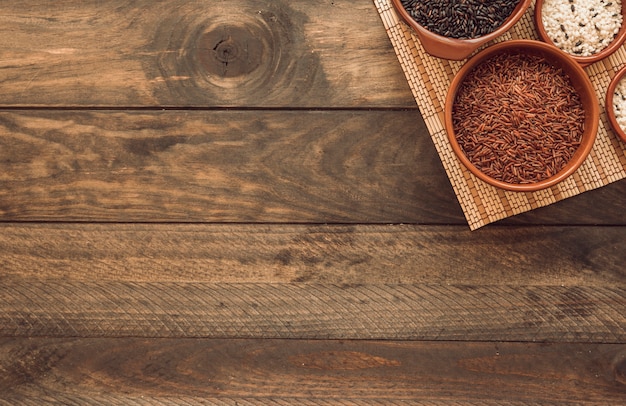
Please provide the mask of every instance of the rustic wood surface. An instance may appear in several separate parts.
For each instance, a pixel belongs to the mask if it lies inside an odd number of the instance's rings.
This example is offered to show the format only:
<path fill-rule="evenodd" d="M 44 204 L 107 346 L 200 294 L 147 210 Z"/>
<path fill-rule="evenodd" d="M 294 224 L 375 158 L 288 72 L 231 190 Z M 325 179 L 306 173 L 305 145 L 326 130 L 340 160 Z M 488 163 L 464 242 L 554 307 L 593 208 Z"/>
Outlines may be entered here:
<path fill-rule="evenodd" d="M 8 388 L 5 395 L 6 403 L 17 400 L 26 404 L 35 404 L 43 399 L 53 404 L 84 403 L 107 404 L 195 404 L 203 402 L 221 404 L 303 404 L 307 405 L 350 404 L 378 405 L 415 403 L 422 404 L 520 405 L 527 404 L 619 404 L 624 399 L 622 385 L 625 381 L 626 353 L 621 345 L 599 344 L 565 344 L 372 341 L 276 340 L 186 340 L 131 338 L 108 339 L 104 338 L 38 339 L 27 340 L 0 339 L 0 352 L 11 355 L 0 360 L 0 365 L 10 372 L 1 382 Z"/>
<path fill-rule="evenodd" d="M 372 1 L 281 0 L 55 1 L 26 0 L 3 5 L 0 29 L 0 405 L 253 405 L 382 405 L 405 404 L 428 405 L 619 405 L 626 399 L 626 221 L 624 181 L 470 232 Z"/>

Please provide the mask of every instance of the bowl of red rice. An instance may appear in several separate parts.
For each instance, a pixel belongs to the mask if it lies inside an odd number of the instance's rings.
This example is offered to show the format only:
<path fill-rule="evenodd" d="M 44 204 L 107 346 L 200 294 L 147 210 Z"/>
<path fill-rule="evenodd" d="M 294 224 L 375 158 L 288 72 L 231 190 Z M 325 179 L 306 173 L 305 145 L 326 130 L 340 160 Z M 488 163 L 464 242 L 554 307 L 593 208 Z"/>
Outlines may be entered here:
<path fill-rule="evenodd" d="M 571 56 L 584 67 L 608 57 L 620 48 L 626 39 L 626 0 L 536 0 L 534 15 L 534 23 L 541 40 L 558 48 Z"/>
<path fill-rule="evenodd" d="M 608 120 L 611 127 L 615 134 L 624 142 L 626 142 L 626 66 L 619 69 L 611 80 L 607 89 L 605 104 L 605 108 Z"/>
<path fill-rule="evenodd" d="M 484 49 L 468 60 L 454 77 L 447 94 L 444 111 L 445 125 L 451 147 L 462 164 L 479 179 L 493 186 L 510 191 L 530 192 L 548 188 L 564 180 L 577 170 L 587 157 L 595 141 L 599 123 L 599 103 L 589 78 L 579 63 L 562 51 L 541 41 L 529 40 L 511 40 L 496 44 Z"/>

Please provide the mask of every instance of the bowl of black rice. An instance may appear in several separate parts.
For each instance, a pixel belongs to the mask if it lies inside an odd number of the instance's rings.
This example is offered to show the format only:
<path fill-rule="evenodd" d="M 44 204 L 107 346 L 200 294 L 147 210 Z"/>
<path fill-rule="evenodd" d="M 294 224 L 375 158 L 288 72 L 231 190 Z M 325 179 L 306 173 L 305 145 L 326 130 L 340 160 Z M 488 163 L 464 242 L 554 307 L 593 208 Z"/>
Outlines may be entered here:
<path fill-rule="evenodd" d="M 463 60 L 484 44 L 502 35 L 518 22 L 531 4 L 531 0 L 494 0 L 490 1 L 478 0 L 392 0 L 393 5 L 399 15 L 415 32 L 426 52 L 433 56 L 445 59 L 456 60 Z"/>

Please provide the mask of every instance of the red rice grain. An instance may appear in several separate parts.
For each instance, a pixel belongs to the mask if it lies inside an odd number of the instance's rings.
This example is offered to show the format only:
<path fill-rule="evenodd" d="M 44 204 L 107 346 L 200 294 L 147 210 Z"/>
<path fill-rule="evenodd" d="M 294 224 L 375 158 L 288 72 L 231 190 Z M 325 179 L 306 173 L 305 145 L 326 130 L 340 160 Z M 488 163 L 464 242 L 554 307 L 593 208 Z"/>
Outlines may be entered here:
<path fill-rule="evenodd" d="M 584 110 L 579 96 L 566 73 L 539 56 L 503 52 L 478 65 L 466 76 L 457 93 L 453 107 L 453 127 L 456 138 L 464 154 L 477 169 L 494 179 L 513 184 L 536 183 L 557 174 L 570 160 L 580 145 L 584 128 Z"/>

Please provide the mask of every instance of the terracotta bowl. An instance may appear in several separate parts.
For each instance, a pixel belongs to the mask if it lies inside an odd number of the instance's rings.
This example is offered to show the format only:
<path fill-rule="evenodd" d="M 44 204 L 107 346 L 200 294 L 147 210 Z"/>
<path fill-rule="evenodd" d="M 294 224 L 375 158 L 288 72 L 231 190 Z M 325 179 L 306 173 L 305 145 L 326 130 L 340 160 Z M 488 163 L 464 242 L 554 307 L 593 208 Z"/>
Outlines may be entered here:
<path fill-rule="evenodd" d="M 606 95 L 605 106 L 606 113 L 611 127 L 616 134 L 626 143 L 626 134 L 625 129 L 618 124 L 613 105 L 614 93 L 618 84 L 620 80 L 624 78 L 626 74 L 626 65 L 617 72 L 609 84 Z"/>
<path fill-rule="evenodd" d="M 599 103 L 589 78 L 581 66 L 565 53 L 553 46 L 534 40 L 510 40 L 493 45 L 481 51 L 466 62 L 453 79 L 447 94 L 444 111 L 445 125 L 449 141 L 456 155 L 463 165 L 481 180 L 493 186 L 510 191 L 529 192 L 545 189 L 562 181 L 572 174 L 581 165 L 588 155 L 594 143 L 597 134 L 599 118 Z M 561 171 L 546 179 L 533 183 L 508 183 L 488 176 L 473 165 L 463 152 L 456 139 L 453 126 L 453 106 L 459 89 L 466 77 L 476 66 L 501 52 L 518 52 L 541 56 L 557 67 L 561 68 L 570 78 L 573 85 L 580 97 L 585 113 L 584 130 L 580 146 L 571 159 Z"/>
<path fill-rule="evenodd" d="M 623 17 L 624 17 L 622 25 L 617 35 L 609 45 L 599 52 L 590 56 L 577 56 L 573 54 L 568 54 L 584 67 L 606 58 L 620 48 L 626 39 L 626 1 L 623 1 L 621 12 Z M 552 40 L 548 35 L 542 21 L 542 11 L 544 0 L 536 0 L 534 12 L 534 20 L 535 26 L 541 40 L 551 45 L 556 46 Z"/>
<path fill-rule="evenodd" d="M 397 12 L 403 19 L 415 32 L 426 52 L 433 56 L 445 59 L 456 60 L 462 60 L 466 58 L 481 46 L 505 33 L 522 17 L 530 5 L 531 0 L 521 0 L 510 16 L 504 22 L 498 29 L 484 36 L 471 39 L 457 39 L 439 35 L 428 30 L 415 21 L 403 6 L 400 0 L 392 0 L 393 5 Z"/>

